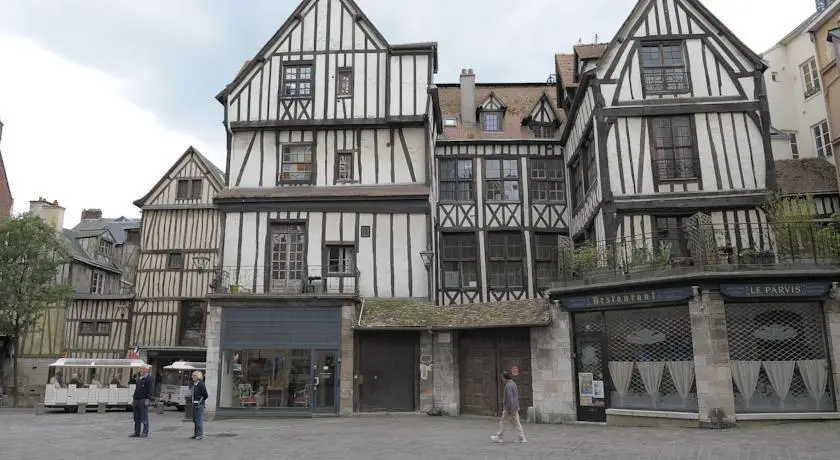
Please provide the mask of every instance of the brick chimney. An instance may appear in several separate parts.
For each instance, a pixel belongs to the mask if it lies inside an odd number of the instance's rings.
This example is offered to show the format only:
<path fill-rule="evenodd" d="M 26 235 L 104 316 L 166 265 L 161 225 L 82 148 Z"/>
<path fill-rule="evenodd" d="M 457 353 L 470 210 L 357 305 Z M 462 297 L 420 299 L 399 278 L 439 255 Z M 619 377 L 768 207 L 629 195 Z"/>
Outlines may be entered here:
<path fill-rule="evenodd" d="M 473 69 L 462 69 L 460 77 L 460 89 L 461 115 L 462 123 L 466 126 L 472 126 L 476 125 L 476 103 L 475 84 L 476 78 Z"/>
<path fill-rule="evenodd" d="M 56 229 L 56 231 L 61 231 L 63 227 L 65 208 L 59 205 L 57 201 L 50 202 L 40 196 L 38 200 L 30 201 L 30 213 L 39 216 Z"/>
<path fill-rule="evenodd" d="M 81 216 L 81 221 L 92 220 L 98 220 L 102 218 L 102 211 L 99 209 L 83 209 Z"/>

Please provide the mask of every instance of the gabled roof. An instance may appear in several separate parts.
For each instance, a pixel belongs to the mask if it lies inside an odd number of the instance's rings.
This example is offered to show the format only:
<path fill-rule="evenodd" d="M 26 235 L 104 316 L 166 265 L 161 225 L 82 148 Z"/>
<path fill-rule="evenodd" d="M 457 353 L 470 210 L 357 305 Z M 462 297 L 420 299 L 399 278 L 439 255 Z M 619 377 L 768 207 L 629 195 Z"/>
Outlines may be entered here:
<path fill-rule="evenodd" d="M 149 191 L 148 193 L 141 198 L 132 203 L 136 206 L 142 208 L 160 186 L 170 178 L 168 177 L 175 172 L 179 164 L 192 154 L 211 174 L 207 177 L 212 181 L 216 182 L 216 186 L 220 191 L 224 186 L 224 173 L 197 150 L 193 146 L 189 146 L 187 149 L 153 187 Z"/>
<path fill-rule="evenodd" d="M 90 220 L 83 220 L 76 225 L 72 230 L 78 234 L 82 234 L 86 232 L 98 232 L 97 235 L 106 230 L 110 231 L 114 238 L 115 244 L 119 245 L 124 244 L 127 238 L 127 230 L 135 229 L 139 229 L 141 225 L 141 219 L 126 218 L 122 216 L 118 218 L 106 218 Z"/>
<path fill-rule="evenodd" d="M 66 229 L 62 229 L 60 235 L 67 243 L 73 259 L 84 264 L 112 272 L 118 274 L 122 273 L 120 269 L 113 263 L 104 263 L 96 261 L 94 256 L 88 253 L 81 245 L 78 240 L 87 237 L 94 236 L 90 234 L 86 236 L 72 230 Z"/>
<path fill-rule="evenodd" d="M 575 54 L 578 58 L 583 60 L 590 59 L 599 59 L 603 55 L 607 48 L 609 44 L 607 43 L 595 43 L 593 44 L 583 44 L 575 45 L 573 48 Z"/>
<path fill-rule="evenodd" d="M 809 31 L 810 32 L 815 32 L 821 27 L 836 14 L 840 13 L 840 1 L 835 0 L 825 8 L 825 10 L 821 12 L 811 25 Z"/>
<path fill-rule="evenodd" d="M 778 160 L 774 161 L 777 185 L 781 192 L 787 194 L 800 194 L 838 193 L 838 184 L 834 164 L 822 158 L 808 158 L 804 159 L 796 159 Z"/>
<path fill-rule="evenodd" d="M 532 119 L 532 115 L 535 111 L 539 109 L 542 104 L 547 104 L 554 115 L 554 120 L 557 124 L 558 121 L 557 116 L 557 112 L 551 104 L 551 100 L 548 95 L 548 92 L 544 90 L 541 97 L 539 99 L 532 107 L 528 112 L 528 116 L 524 117 L 521 123 L 523 125 L 527 125 Z"/>

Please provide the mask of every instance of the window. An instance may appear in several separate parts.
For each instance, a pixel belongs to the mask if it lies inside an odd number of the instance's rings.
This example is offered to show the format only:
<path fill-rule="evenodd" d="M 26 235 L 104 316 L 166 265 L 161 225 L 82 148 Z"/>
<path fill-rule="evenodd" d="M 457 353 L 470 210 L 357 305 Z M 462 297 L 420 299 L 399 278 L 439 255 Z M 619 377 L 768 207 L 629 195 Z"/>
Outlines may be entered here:
<path fill-rule="evenodd" d="M 652 118 L 652 126 L 655 149 L 653 164 L 655 178 L 659 180 L 670 180 L 693 179 L 697 178 L 697 161 L 691 129 L 691 120 L 689 116 L 679 116 L 667 118 Z"/>
<path fill-rule="evenodd" d="M 367 225 L 362 225 L 360 231 L 360 236 L 363 238 L 370 238 L 371 236 L 371 226 Z"/>
<path fill-rule="evenodd" d="M 486 112 L 482 112 L 481 116 L 482 122 L 482 127 L 483 131 L 488 132 L 498 132 L 502 131 L 502 119 L 501 112 L 497 111 L 490 111 Z"/>
<path fill-rule="evenodd" d="M 183 253 L 169 253 L 167 256 L 167 269 L 171 270 L 182 269 L 184 268 L 184 258 Z"/>
<path fill-rule="evenodd" d="M 519 187 L 518 160 L 512 159 L 493 159 L 491 160 L 486 160 L 485 185 L 486 190 L 485 197 L 487 201 L 516 201 L 520 200 Z"/>
<path fill-rule="evenodd" d="M 294 349 L 290 348 L 260 349 L 251 349 L 222 349 L 220 355 L 218 403 L 220 408 L 246 408 L 250 411 L 271 410 L 278 408 L 295 408 L 299 410 L 307 410 L 314 406 L 331 408 L 336 407 L 337 367 L 338 362 L 334 352 L 316 352 L 314 361 L 312 348 Z M 314 397 L 310 383 L 315 369 L 318 380 L 317 402 Z"/>
<path fill-rule="evenodd" d="M 337 181 L 352 181 L 354 168 L 353 165 L 353 152 L 336 152 L 335 175 Z"/>
<path fill-rule="evenodd" d="M 535 122 L 531 124 L 531 130 L 536 138 L 553 138 L 555 134 L 555 127 L 553 123 L 541 123 Z"/>
<path fill-rule="evenodd" d="M 443 283 L 444 288 L 457 290 L 478 288 L 476 236 L 472 233 L 464 233 L 462 234 L 445 234 L 441 235 Z"/>
<path fill-rule="evenodd" d="M 687 220 L 690 216 L 669 216 L 667 217 L 655 217 L 655 249 L 658 250 L 667 247 L 670 251 L 672 257 L 685 257 L 689 255 L 688 242 L 685 227 Z"/>
<path fill-rule="evenodd" d="M 771 72 L 771 78 L 773 82 L 778 82 L 778 72 Z"/>
<path fill-rule="evenodd" d="M 447 159 L 440 161 L 439 165 L 440 169 L 440 175 L 439 184 L 441 201 L 471 201 L 474 199 L 473 194 L 473 161 L 461 159 Z"/>
<path fill-rule="evenodd" d="M 106 256 L 111 256 L 113 251 L 113 242 L 103 239 L 99 239 L 99 254 Z"/>
<path fill-rule="evenodd" d="M 111 321 L 81 321 L 79 324 L 79 336 L 106 336 L 111 334 Z"/>
<path fill-rule="evenodd" d="M 829 129 L 828 125 L 826 121 L 822 121 L 822 122 L 812 127 L 813 134 L 815 142 L 816 150 L 818 157 L 823 158 L 827 158 L 832 157 L 833 154 Z"/>
<path fill-rule="evenodd" d="M 355 272 L 354 253 L 354 247 L 349 245 L 335 245 L 326 247 L 328 267 L 327 274 L 330 276 L 354 276 Z"/>
<path fill-rule="evenodd" d="M 452 117 L 448 117 L 444 118 L 443 123 L 444 127 L 457 127 L 457 123 L 456 118 Z"/>
<path fill-rule="evenodd" d="M 820 87 L 819 74 L 815 58 L 812 57 L 800 66 L 803 76 L 803 82 L 804 98 L 808 98 L 814 95 L 820 91 Z"/>
<path fill-rule="evenodd" d="M 285 145 L 283 148 L 282 162 L 279 176 L 278 184 L 291 183 L 312 183 L 313 179 L 313 145 Z"/>
<path fill-rule="evenodd" d="M 177 183 L 177 191 L 176 200 L 183 200 L 200 199 L 202 194 L 202 179 L 180 179 Z"/>
<path fill-rule="evenodd" d="M 205 346 L 206 316 L 207 307 L 205 302 L 197 300 L 185 300 L 181 302 L 180 311 L 179 340 L 180 346 L 197 346 L 201 347 Z"/>
<path fill-rule="evenodd" d="M 338 84 L 337 87 L 337 97 L 348 97 L 352 96 L 353 92 L 353 72 L 352 68 L 343 68 L 338 70 L 337 79 Z"/>
<path fill-rule="evenodd" d="M 791 132 L 790 134 L 789 132 L 790 138 L 790 146 L 792 154 L 792 158 L 794 159 L 798 159 L 799 157 L 798 143 L 797 138 L 797 134 L 793 132 Z"/>
<path fill-rule="evenodd" d="M 564 166 L 561 158 L 553 158 L 549 159 L 530 159 L 531 188 L 531 200 L 534 202 L 565 202 L 565 183 Z"/>
<path fill-rule="evenodd" d="M 585 191 L 584 187 L 582 164 L 579 157 L 572 166 L 570 171 L 571 177 L 571 184 L 572 206 L 575 209 L 583 204 Z"/>
<path fill-rule="evenodd" d="M 689 91 L 689 82 L 683 55 L 682 42 L 668 42 L 666 43 L 651 43 L 642 45 L 641 52 L 643 82 L 645 91 L 649 93 L 684 93 Z"/>
<path fill-rule="evenodd" d="M 598 177 L 595 142 L 593 133 L 591 134 L 583 147 L 582 158 L 584 186 L 585 192 L 588 192 L 593 185 L 597 183 Z"/>
<path fill-rule="evenodd" d="M 521 233 L 488 233 L 488 274 L 489 288 L 494 289 L 520 288 L 524 287 L 522 260 L 523 262 L 522 237 Z"/>
<path fill-rule="evenodd" d="M 535 252 L 534 256 L 536 288 L 540 290 L 550 288 L 552 283 L 558 280 L 558 267 L 559 261 L 558 257 L 559 249 L 559 239 L 562 235 L 551 233 L 536 233 L 534 237 L 535 241 Z"/>
<path fill-rule="evenodd" d="M 307 98 L 311 96 L 312 72 L 312 66 L 309 64 L 293 64 L 284 66 L 283 83 L 283 91 L 282 96 L 289 98 Z"/>
<path fill-rule="evenodd" d="M 101 272 L 97 271 L 92 271 L 91 275 L 90 294 L 101 294 L 104 292 L 104 288 L 105 274 Z"/>

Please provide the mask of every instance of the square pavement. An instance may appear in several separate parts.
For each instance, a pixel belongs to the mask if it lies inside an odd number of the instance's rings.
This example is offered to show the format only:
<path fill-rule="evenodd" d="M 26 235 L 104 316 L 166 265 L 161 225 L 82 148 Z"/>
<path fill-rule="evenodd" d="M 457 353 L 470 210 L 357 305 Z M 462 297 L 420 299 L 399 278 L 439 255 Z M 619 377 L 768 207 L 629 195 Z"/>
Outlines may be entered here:
<path fill-rule="evenodd" d="M 231 420 L 206 423 L 204 441 L 191 441 L 192 423 L 182 421 L 184 415 L 170 410 L 162 415 L 151 413 L 151 437 L 147 439 L 127 438 L 133 429 L 132 414 L 125 412 L 74 414 L 50 413 L 35 417 L 34 410 L 0 410 L 0 460 L 99 459 L 141 458 L 155 460 L 184 459 L 340 459 L 518 459 L 644 460 L 651 459 L 676 460 L 796 460 L 840 459 L 840 422 L 785 424 L 718 431 L 678 428 L 638 428 L 568 425 L 524 425 L 529 444 L 494 444 L 489 439 L 499 425 L 493 419 L 433 417 L 423 415 L 347 417 L 343 418 Z M 507 432 L 512 441 L 515 433 Z"/>

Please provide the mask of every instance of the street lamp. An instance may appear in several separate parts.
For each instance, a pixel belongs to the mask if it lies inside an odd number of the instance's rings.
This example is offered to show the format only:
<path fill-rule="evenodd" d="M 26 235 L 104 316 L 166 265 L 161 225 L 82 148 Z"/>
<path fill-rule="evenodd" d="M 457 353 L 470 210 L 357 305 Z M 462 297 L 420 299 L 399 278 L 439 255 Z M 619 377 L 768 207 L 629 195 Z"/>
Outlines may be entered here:
<path fill-rule="evenodd" d="M 193 264 L 194 268 L 196 268 L 200 270 L 204 270 L 210 261 L 210 258 L 205 256 L 195 256 L 197 257 L 193 257 Z"/>
<path fill-rule="evenodd" d="M 419 253 L 426 269 L 429 271 L 432 265 L 434 256 L 434 252 L 426 250 L 424 250 Z"/>

